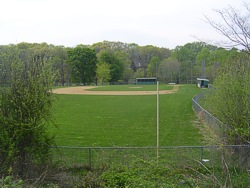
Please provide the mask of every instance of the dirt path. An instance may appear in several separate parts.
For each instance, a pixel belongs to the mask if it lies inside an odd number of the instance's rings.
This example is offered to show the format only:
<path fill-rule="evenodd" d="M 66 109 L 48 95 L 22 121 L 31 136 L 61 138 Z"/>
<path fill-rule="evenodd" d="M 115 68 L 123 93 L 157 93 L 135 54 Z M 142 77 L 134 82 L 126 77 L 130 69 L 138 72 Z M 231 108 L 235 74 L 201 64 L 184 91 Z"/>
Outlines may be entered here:
<path fill-rule="evenodd" d="M 71 94 L 90 95 L 156 95 L 157 92 L 155 91 L 91 91 L 87 89 L 90 89 L 98 87 L 102 87 L 100 86 L 78 86 L 80 87 L 76 87 L 58 88 L 53 90 L 53 93 L 60 94 Z M 168 94 L 173 93 L 178 91 L 179 85 L 174 85 L 173 89 L 171 90 L 163 90 L 159 91 L 159 94 Z"/>

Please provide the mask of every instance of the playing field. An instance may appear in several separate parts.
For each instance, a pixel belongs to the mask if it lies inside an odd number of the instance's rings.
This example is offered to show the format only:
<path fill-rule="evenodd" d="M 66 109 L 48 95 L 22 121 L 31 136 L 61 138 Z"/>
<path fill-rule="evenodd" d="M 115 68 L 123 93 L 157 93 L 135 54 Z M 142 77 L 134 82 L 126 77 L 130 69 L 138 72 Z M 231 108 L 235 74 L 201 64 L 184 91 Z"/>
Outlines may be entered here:
<path fill-rule="evenodd" d="M 58 124 L 58 128 L 50 128 L 55 135 L 57 146 L 156 146 L 156 95 L 119 95 L 115 96 L 111 95 L 90 95 L 58 94 L 54 111 L 55 118 Z M 201 90 L 192 85 L 179 86 L 178 91 L 168 94 L 164 94 L 160 95 L 160 146 L 181 145 L 202 145 L 202 135 L 200 135 L 198 129 L 193 125 L 196 118 L 195 114 L 192 109 L 192 97 Z"/>

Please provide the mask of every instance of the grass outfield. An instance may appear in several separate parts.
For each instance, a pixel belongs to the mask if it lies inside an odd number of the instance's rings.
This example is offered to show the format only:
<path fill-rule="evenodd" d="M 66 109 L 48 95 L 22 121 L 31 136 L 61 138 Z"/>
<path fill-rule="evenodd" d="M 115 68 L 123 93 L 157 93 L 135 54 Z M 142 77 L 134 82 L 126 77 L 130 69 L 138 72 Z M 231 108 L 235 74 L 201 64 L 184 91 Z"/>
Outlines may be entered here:
<path fill-rule="evenodd" d="M 89 89 L 87 90 L 96 91 L 156 91 L 157 87 L 157 85 L 108 85 L 106 86 L 100 86 L 95 88 Z M 173 89 L 173 86 L 167 85 L 159 85 L 159 90 L 169 90 Z"/>
<path fill-rule="evenodd" d="M 51 128 L 51 132 L 55 133 L 56 143 L 59 146 L 146 146 L 156 146 L 156 96 L 102 96 L 80 95 L 57 95 L 57 103 L 55 107 L 55 117 L 59 126 L 58 128 Z M 177 93 L 165 95 L 160 95 L 160 146 L 185 145 L 201 145 L 203 139 L 197 128 L 193 126 L 193 121 L 197 119 L 192 109 L 192 102 L 191 98 L 202 90 L 193 85 L 180 86 Z"/>

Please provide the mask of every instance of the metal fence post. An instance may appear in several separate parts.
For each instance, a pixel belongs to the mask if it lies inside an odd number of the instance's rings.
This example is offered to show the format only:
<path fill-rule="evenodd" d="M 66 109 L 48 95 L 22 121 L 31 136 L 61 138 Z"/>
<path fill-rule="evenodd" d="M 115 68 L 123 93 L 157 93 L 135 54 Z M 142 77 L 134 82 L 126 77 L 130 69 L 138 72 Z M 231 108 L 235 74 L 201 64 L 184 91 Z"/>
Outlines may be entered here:
<path fill-rule="evenodd" d="M 89 161 L 89 165 L 90 171 L 92 167 L 91 154 L 91 148 L 89 146 L 88 151 L 88 155 Z"/>
<path fill-rule="evenodd" d="M 202 164 L 203 154 L 203 147 L 201 145 L 200 150 L 200 161 Z"/>

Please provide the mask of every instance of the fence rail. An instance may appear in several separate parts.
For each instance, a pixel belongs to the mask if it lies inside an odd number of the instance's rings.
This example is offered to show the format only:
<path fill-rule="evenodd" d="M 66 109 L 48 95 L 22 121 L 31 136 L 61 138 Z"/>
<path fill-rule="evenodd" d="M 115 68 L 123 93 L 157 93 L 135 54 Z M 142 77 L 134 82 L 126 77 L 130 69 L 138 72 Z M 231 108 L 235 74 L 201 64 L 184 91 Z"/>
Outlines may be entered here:
<path fill-rule="evenodd" d="M 113 164 L 120 165 L 128 165 L 137 160 L 152 161 L 157 160 L 164 163 L 170 163 L 176 165 L 192 165 L 192 166 L 204 164 L 209 165 L 215 165 L 220 166 L 222 157 L 226 161 L 229 166 L 238 166 L 248 168 L 250 167 L 250 145 L 229 145 L 225 146 L 168 146 L 159 148 L 159 158 L 156 157 L 157 147 L 74 147 L 62 146 L 54 147 L 54 153 L 53 155 L 55 159 L 63 162 L 65 166 L 84 167 L 91 169 L 102 168 L 108 167 Z"/>

